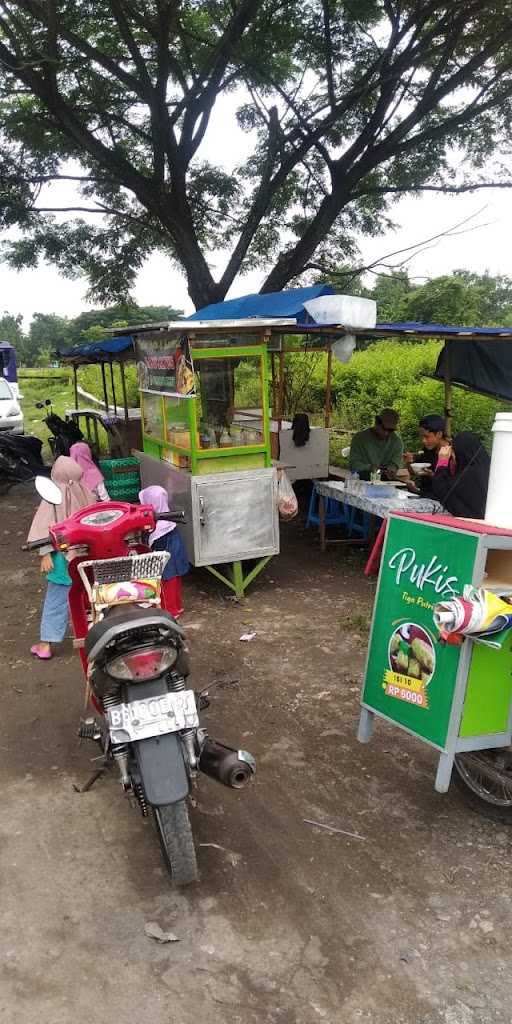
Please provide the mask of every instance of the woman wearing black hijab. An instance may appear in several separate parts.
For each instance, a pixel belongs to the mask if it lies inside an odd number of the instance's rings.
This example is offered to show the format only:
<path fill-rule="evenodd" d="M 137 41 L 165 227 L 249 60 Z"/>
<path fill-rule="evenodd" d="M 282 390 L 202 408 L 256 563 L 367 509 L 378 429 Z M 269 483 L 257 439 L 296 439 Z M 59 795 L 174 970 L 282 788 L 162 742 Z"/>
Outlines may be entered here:
<path fill-rule="evenodd" d="M 471 432 L 461 432 L 455 436 L 451 446 L 447 445 L 440 449 L 438 462 L 432 481 L 432 494 L 453 516 L 484 519 L 490 466 L 490 458 L 477 435 Z"/>

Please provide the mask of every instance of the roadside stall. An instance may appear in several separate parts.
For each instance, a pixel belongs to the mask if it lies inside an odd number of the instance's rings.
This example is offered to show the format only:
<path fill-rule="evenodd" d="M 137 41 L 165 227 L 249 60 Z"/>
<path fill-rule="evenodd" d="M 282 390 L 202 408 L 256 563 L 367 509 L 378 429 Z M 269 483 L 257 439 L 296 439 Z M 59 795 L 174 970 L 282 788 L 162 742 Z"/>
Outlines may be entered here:
<path fill-rule="evenodd" d="M 180 527 L 192 565 L 205 567 L 239 596 L 279 549 L 276 473 L 271 464 L 267 351 L 268 325 L 255 322 L 231 324 L 190 324 L 181 321 L 156 328 L 133 328 L 141 402 L 143 449 L 136 453 L 140 462 L 142 485 L 160 484 L 169 492 L 173 506 L 185 512 L 186 524 Z M 242 564 L 250 560 L 252 564 L 247 568 Z"/>
<path fill-rule="evenodd" d="M 113 338 L 80 344 L 57 353 L 60 363 L 73 367 L 74 408 L 67 410 L 67 414 L 85 434 L 85 438 L 97 455 L 106 451 L 112 459 L 130 457 L 132 449 L 140 447 L 142 442 L 140 409 L 129 408 L 125 372 L 126 364 L 134 359 L 133 339 L 131 335 L 123 335 Z M 79 387 L 78 373 L 80 366 L 98 365 L 101 372 L 103 399 L 103 411 L 100 402 L 91 407 L 91 397 Z M 119 367 L 121 399 L 116 392 L 114 366 Z M 80 407 L 80 395 L 87 402 Z M 108 394 L 108 382 L 111 390 L 111 403 Z"/>
<path fill-rule="evenodd" d="M 499 595 L 512 594 L 512 531 L 481 522 L 438 516 L 431 517 L 395 512 L 390 515 L 375 601 L 365 679 L 362 692 L 358 740 L 369 742 L 375 718 L 382 718 L 417 737 L 440 752 L 435 787 L 440 793 L 448 790 L 454 759 L 459 753 L 506 746 L 512 739 L 512 632 L 506 629 L 485 637 L 468 637 L 455 644 L 440 639 L 433 615 L 435 605 L 463 595 L 465 585 Z"/>

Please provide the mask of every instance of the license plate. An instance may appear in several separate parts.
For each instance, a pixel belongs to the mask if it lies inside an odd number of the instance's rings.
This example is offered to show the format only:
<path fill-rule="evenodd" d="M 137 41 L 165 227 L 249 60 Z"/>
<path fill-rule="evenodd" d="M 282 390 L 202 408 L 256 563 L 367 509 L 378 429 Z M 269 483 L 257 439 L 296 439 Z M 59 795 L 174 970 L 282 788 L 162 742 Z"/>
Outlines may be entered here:
<path fill-rule="evenodd" d="M 114 744 L 123 743 L 166 734 L 189 728 L 194 728 L 199 726 L 194 690 L 186 690 L 176 693 L 165 693 L 156 696 L 120 704 L 108 709 L 107 716 L 111 739 Z"/>

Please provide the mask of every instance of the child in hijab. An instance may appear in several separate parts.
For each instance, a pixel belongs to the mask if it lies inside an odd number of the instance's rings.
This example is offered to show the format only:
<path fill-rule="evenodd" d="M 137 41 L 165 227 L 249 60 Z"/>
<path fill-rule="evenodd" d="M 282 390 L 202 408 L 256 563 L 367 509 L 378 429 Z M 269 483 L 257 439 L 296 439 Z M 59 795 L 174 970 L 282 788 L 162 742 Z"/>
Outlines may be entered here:
<path fill-rule="evenodd" d="M 31 654 L 42 660 L 49 660 L 52 656 L 51 644 L 61 642 L 65 636 L 68 620 L 68 596 L 71 579 L 69 575 L 65 556 L 60 552 L 56 552 L 47 545 L 40 548 L 41 560 L 41 572 L 47 576 L 47 589 L 43 607 L 40 631 L 40 642 L 31 646 Z M 27 539 L 29 543 L 47 538 L 51 527 L 57 522 L 62 521 L 79 509 L 96 502 L 96 496 L 83 484 L 83 471 L 74 460 L 65 456 L 59 456 L 55 462 L 51 472 L 51 478 L 60 488 L 62 495 L 62 504 L 55 506 L 42 500 L 34 516 Z"/>
<path fill-rule="evenodd" d="M 87 443 L 83 442 L 77 442 L 70 447 L 70 455 L 77 463 L 81 468 L 83 472 L 83 482 L 87 488 L 95 494 L 97 501 L 109 501 L 110 499 L 104 482 L 104 478 L 100 470 L 94 461 L 91 451 Z"/>
<path fill-rule="evenodd" d="M 156 523 L 156 528 L 149 536 L 149 546 L 156 551 L 168 551 L 171 556 L 164 569 L 162 577 L 161 602 L 163 607 L 175 617 L 183 613 L 181 577 L 189 571 L 189 562 L 185 547 L 175 523 L 166 521 L 161 521 Z M 169 511 L 168 496 L 166 490 L 159 486 L 150 486 L 140 491 L 139 500 L 142 504 L 151 505 L 157 514 Z"/>

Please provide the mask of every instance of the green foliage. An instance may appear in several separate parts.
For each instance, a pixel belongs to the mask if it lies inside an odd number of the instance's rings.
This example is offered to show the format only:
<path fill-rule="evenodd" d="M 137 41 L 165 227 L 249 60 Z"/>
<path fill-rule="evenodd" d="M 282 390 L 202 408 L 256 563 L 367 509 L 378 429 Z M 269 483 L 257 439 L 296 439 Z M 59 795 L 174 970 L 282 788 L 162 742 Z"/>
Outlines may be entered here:
<path fill-rule="evenodd" d="M 370 345 L 364 352 L 356 352 L 348 364 L 337 364 L 333 376 L 333 387 L 337 402 L 332 424 L 357 431 L 372 424 L 375 415 L 384 407 L 394 407 L 400 414 L 400 431 L 407 449 L 415 450 L 418 444 L 418 421 L 429 413 L 443 414 L 444 400 L 444 386 L 442 382 L 429 379 L 428 375 L 433 374 L 442 343 L 435 341 L 415 344 L 396 341 L 384 341 Z M 474 430 L 489 447 L 491 440 L 491 429 L 496 411 L 510 408 L 504 403 L 454 387 L 452 403 L 453 415 L 453 431 Z"/>
<path fill-rule="evenodd" d="M 388 208 L 397 195 L 430 187 L 457 190 L 510 181 L 506 157 L 512 121 L 512 67 L 510 57 L 510 0 L 415 1 L 269 0 L 135 3 L 131 0 L 68 0 L 61 4 L 15 0 L 3 5 L 0 34 L 0 229 L 19 228 L 4 242 L 3 255 L 12 267 L 35 267 L 42 256 L 53 262 L 66 277 L 86 276 L 97 302 L 129 301 L 131 287 L 146 256 L 158 249 L 185 273 L 195 306 L 224 298 L 238 274 L 257 263 L 268 270 L 264 290 L 278 290 L 306 271 L 328 271 L 357 260 L 357 235 L 376 234 L 389 224 Z M 234 113 L 224 112 L 246 136 L 245 154 L 239 165 L 229 151 L 231 123 L 213 140 L 212 113 L 218 100 L 230 93 L 236 100 Z M 91 216 L 61 219 L 48 183 L 71 176 L 77 193 L 67 211 Z M 211 269 L 222 251 L 228 258 L 215 279 Z M 456 146 L 460 155 L 458 172 L 448 157 Z M 218 161 L 207 160 L 204 145 L 213 153 L 217 142 Z"/>
<path fill-rule="evenodd" d="M 103 402 L 104 400 L 101 367 L 97 365 L 87 365 L 79 368 L 78 373 L 78 384 L 86 391 L 92 394 Z M 125 377 L 128 405 L 134 408 L 139 407 L 139 393 L 135 366 L 128 363 L 125 367 Z M 115 395 L 118 409 L 123 407 L 123 396 L 121 376 L 119 366 L 113 365 Z M 107 392 L 109 404 L 113 406 L 114 398 L 111 381 L 110 367 L 106 366 L 106 375 Z"/>
<path fill-rule="evenodd" d="M 36 403 L 43 402 L 50 397 L 53 404 L 53 410 L 59 415 L 64 416 L 66 410 L 73 407 L 74 403 L 71 371 L 61 369 L 57 370 L 38 369 L 30 371 L 22 371 L 19 378 L 20 389 L 23 396 L 21 403 L 25 419 L 25 433 L 39 437 L 44 443 L 44 449 L 43 454 L 49 459 L 51 454 L 48 443 L 49 430 L 43 422 L 44 410 L 36 409 Z"/>

